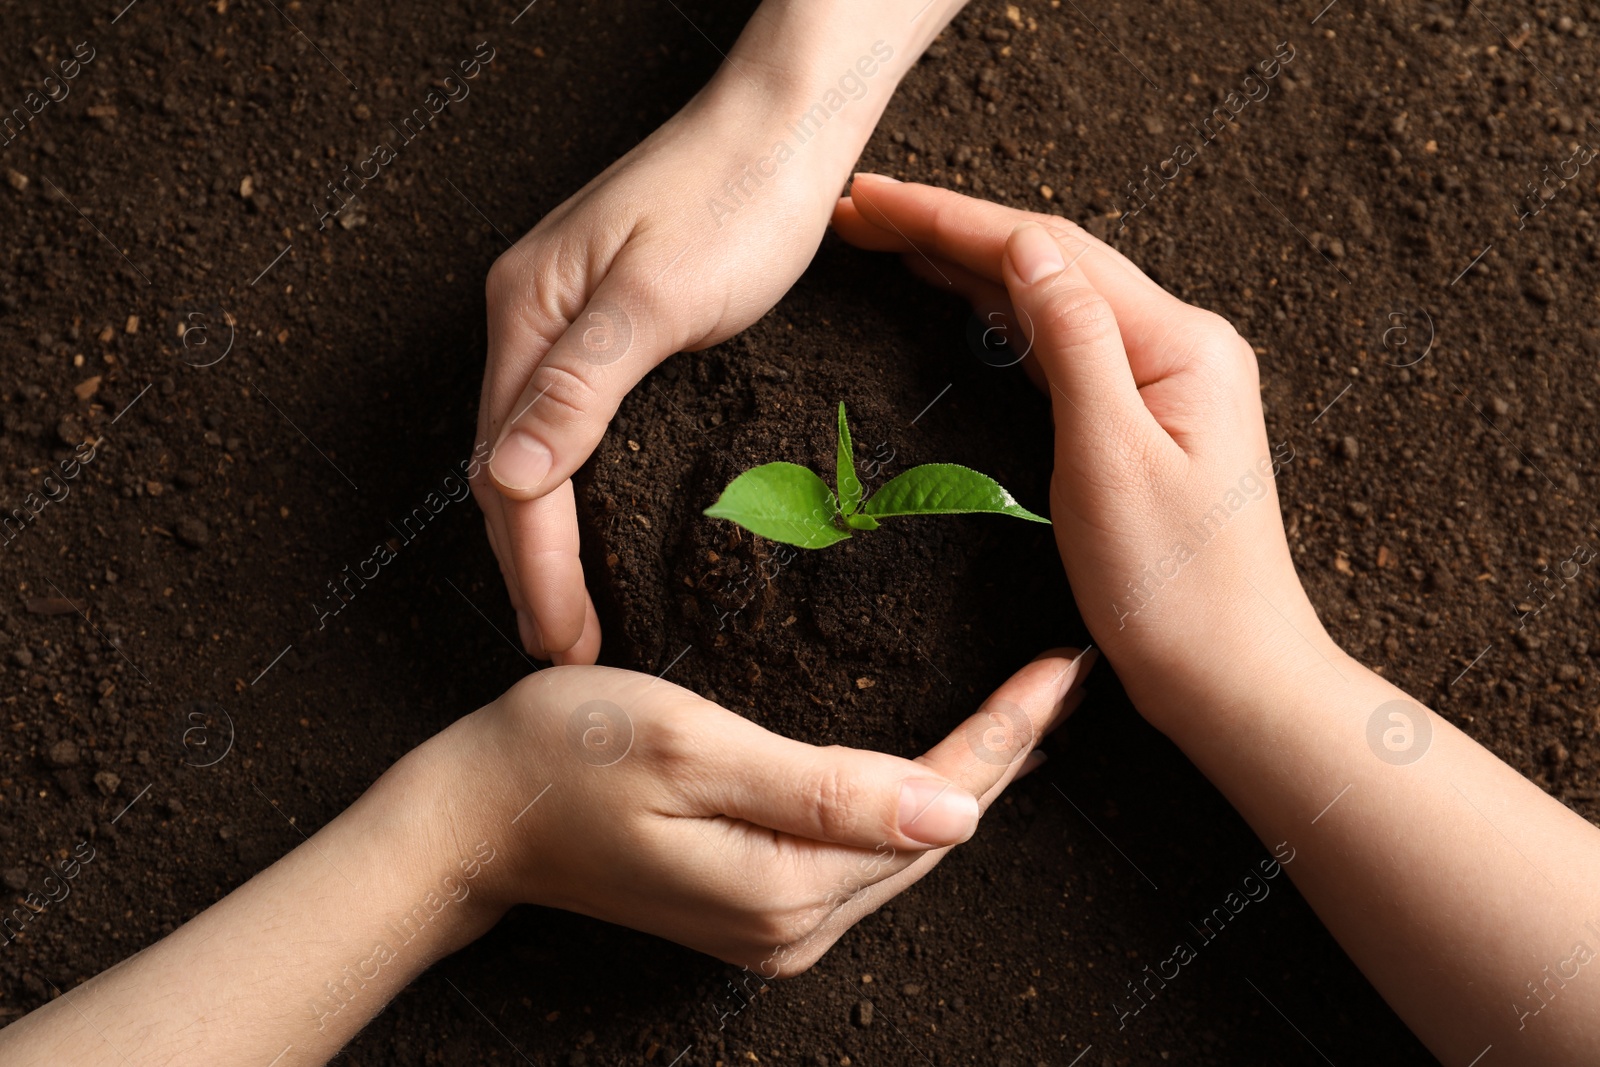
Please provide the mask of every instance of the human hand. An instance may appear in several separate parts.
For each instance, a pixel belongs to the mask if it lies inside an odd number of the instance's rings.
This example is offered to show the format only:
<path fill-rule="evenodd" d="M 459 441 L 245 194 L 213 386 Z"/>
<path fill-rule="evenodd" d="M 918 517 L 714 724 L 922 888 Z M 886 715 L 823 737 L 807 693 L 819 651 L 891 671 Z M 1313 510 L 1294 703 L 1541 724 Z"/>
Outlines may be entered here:
<path fill-rule="evenodd" d="M 488 277 L 488 358 L 479 412 L 478 441 L 495 443 L 493 457 L 473 484 L 529 652 L 563 663 L 594 663 L 600 643 L 598 620 L 585 592 L 570 475 L 590 456 L 627 391 L 668 355 L 721 342 L 761 318 L 794 282 L 817 249 L 846 167 L 819 143 L 786 163 L 772 157 L 779 134 L 765 124 L 782 111 L 755 82 L 730 76 L 717 80 L 670 121 L 549 215 L 496 261 Z"/>
<path fill-rule="evenodd" d="M 1072 712 L 1093 659 L 1064 651 L 1042 655 L 1016 674 L 964 725 L 918 761 L 836 746 L 821 748 L 780 737 L 675 685 L 637 673 L 598 667 L 553 668 L 533 674 L 487 707 L 457 723 L 398 764 L 385 786 L 403 795 L 421 795 L 455 837 L 435 850 L 466 855 L 471 842 L 487 841 L 498 857 L 479 872 L 470 901 L 488 914 L 467 926 L 481 931 L 514 902 L 559 907 L 650 932 L 772 977 L 803 972 L 858 920 L 933 868 L 949 847 L 970 838 L 982 812 L 1017 775 L 1034 765 L 1027 759 L 1036 741 Z"/>
<path fill-rule="evenodd" d="M 980 307 L 1008 306 L 1049 385 L 1057 431 L 1051 501 L 1057 541 L 1080 612 L 1137 705 L 1159 727 L 1190 711 L 1198 699 L 1217 707 L 1238 701 L 1258 665 L 1282 671 L 1333 648 L 1297 578 L 1286 541 L 1272 477 L 1294 454 L 1289 446 L 1268 447 L 1254 353 L 1225 320 L 1170 296 L 1121 254 L 1064 219 L 1024 212 L 929 187 L 858 174 L 850 195 L 837 205 L 833 225 L 848 240 L 864 248 L 895 251 L 923 278 L 949 284 Z"/>

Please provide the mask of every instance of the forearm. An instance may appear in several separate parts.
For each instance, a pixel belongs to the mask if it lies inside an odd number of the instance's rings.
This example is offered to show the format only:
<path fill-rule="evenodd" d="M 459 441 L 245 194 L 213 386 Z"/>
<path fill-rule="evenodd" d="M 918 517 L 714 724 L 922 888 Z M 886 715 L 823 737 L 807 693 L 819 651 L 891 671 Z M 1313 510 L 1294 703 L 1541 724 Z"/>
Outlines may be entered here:
<path fill-rule="evenodd" d="M 882 0 L 866 4 L 855 0 L 765 0 L 751 19 L 731 53 L 732 60 L 757 66 L 756 75 L 786 82 L 789 94 L 797 98 L 814 96 L 834 82 L 840 73 L 880 41 L 892 52 L 892 59 L 883 65 L 887 77 L 872 86 L 867 98 L 874 114 L 880 114 L 899 80 L 968 0 Z"/>
<path fill-rule="evenodd" d="M 1318 651 L 1215 718 L 1191 717 L 1168 731 L 1271 847 L 1286 841 L 1295 858 L 1286 867 L 1303 894 L 1389 1003 L 1444 1062 L 1466 1064 L 1492 1044 L 1497 1063 L 1574 1063 L 1600 1060 L 1600 832 L 1443 720 L 1317 636 Z"/>
<path fill-rule="evenodd" d="M 764 119 L 775 134 L 784 137 L 797 154 L 803 149 L 819 175 L 829 179 L 829 205 L 865 145 L 901 79 L 966 1 L 959 0 L 765 0 L 740 37 L 717 79 L 738 89 L 758 86 L 770 104 Z"/>
<path fill-rule="evenodd" d="M 174 933 L 0 1032 L 0 1059 L 9 1064 L 162 1064 L 272 1063 L 277 1067 L 325 1063 L 403 987 L 434 961 L 467 943 L 493 923 L 494 913 L 481 909 L 460 860 L 483 866 L 474 841 L 457 841 L 438 821 L 438 805 L 424 803 L 425 791 L 409 788 L 399 767 L 346 811 L 286 856 Z"/>

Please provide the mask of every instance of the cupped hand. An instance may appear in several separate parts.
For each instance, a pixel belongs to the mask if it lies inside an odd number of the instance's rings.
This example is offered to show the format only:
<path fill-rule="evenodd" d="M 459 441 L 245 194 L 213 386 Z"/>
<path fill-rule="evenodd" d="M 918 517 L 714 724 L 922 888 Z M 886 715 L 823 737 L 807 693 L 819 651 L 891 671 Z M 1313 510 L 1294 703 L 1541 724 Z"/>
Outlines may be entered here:
<path fill-rule="evenodd" d="M 495 262 L 487 280 L 488 356 L 476 433 L 494 452 L 472 486 L 518 617 L 520 636 L 529 652 L 566 664 L 595 662 L 600 642 L 598 622 L 584 587 L 571 475 L 590 456 L 627 391 L 668 355 L 721 342 L 763 316 L 795 281 L 819 246 L 841 179 L 817 173 L 828 156 L 804 145 L 795 159 L 773 151 L 779 137 L 765 129 L 765 116 L 781 112 L 738 78 L 714 83 L 675 117 L 550 214 Z"/>
<path fill-rule="evenodd" d="M 1051 501 L 1058 544 L 1081 614 L 1140 709 L 1159 726 L 1198 700 L 1239 701 L 1255 667 L 1306 661 L 1327 639 L 1292 566 L 1273 477 L 1295 455 L 1290 443 L 1269 444 L 1263 417 L 1254 351 L 1224 319 L 1169 295 L 1120 253 L 1063 218 L 1024 212 L 934 188 L 858 174 L 850 196 L 838 202 L 833 225 L 848 240 L 864 248 L 898 252 L 921 277 L 952 287 L 982 308 L 1004 306 L 1031 345 L 1030 358 L 1048 381 L 1056 429 Z"/>
<path fill-rule="evenodd" d="M 469 851 L 484 840 L 496 852 L 475 883 L 477 905 L 499 911 L 525 901 L 567 909 L 652 933 L 773 977 L 803 972 L 854 923 L 930 870 L 948 849 L 973 835 L 982 812 L 1017 775 L 1030 768 L 1033 745 L 1075 707 L 1093 658 L 1058 650 L 1028 663 L 947 739 L 916 761 L 838 746 L 818 747 L 780 737 L 675 685 L 642 674 L 600 667 L 560 667 L 538 672 L 423 746 L 394 770 L 402 789 L 428 789 L 458 842 L 439 847 Z"/>

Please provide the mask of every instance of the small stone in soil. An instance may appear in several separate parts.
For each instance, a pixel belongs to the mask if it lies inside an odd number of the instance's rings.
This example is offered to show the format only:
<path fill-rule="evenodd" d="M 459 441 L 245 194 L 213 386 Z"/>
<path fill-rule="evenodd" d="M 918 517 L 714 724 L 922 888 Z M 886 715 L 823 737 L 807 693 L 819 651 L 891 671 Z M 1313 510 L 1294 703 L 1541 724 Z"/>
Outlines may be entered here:
<path fill-rule="evenodd" d="M 874 1014 L 874 1006 L 872 1001 L 863 999 L 855 1004 L 854 1020 L 858 1026 L 865 1028 L 872 1025 Z"/>
<path fill-rule="evenodd" d="M 9 868 L 0 873 L 0 883 L 3 883 L 6 889 L 13 892 L 21 892 L 27 889 L 29 880 L 27 871 L 21 868 Z"/>
<path fill-rule="evenodd" d="M 61 740 L 51 745 L 47 751 L 47 763 L 54 768 L 67 768 L 77 765 L 79 761 L 79 748 L 72 740 Z"/>
<path fill-rule="evenodd" d="M 85 434 L 81 425 L 74 416 L 68 414 L 59 420 L 56 428 L 57 438 L 64 446 L 73 447 L 85 440 Z"/>
<path fill-rule="evenodd" d="M 204 522 L 194 517 L 186 516 L 177 521 L 175 528 L 175 535 L 180 542 L 191 548 L 203 548 L 211 542 L 211 532 Z"/>
<path fill-rule="evenodd" d="M 1524 289 L 1524 295 L 1532 301 L 1542 305 L 1548 305 L 1556 300 L 1557 295 L 1549 282 L 1541 278 L 1533 278 L 1526 285 Z"/>
<path fill-rule="evenodd" d="M 104 796 L 113 796 L 121 786 L 121 778 L 113 772 L 107 771 L 100 771 L 94 775 L 94 783 Z"/>

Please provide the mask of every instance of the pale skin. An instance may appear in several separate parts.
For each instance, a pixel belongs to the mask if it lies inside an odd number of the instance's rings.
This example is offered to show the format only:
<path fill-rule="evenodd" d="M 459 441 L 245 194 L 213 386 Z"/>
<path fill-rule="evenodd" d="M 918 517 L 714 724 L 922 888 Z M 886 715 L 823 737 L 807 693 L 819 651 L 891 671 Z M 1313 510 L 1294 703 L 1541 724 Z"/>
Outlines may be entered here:
<path fill-rule="evenodd" d="M 827 221 L 863 248 L 902 252 L 916 271 L 928 255 L 975 305 L 1006 310 L 1034 341 L 1030 368 L 1050 387 L 1058 432 L 1051 508 L 1063 560 L 1082 614 L 1142 713 L 1188 753 L 1270 846 L 1292 845 L 1291 877 L 1378 990 L 1443 1062 L 1562 1064 L 1600 1060 L 1600 972 L 1586 965 L 1557 989 L 1552 979 L 1582 941 L 1600 951 L 1600 833 L 1440 718 L 1419 710 L 1432 732 L 1426 753 L 1409 765 L 1381 759 L 1366 738 L 1372 712 L 1405 695 L 1343 653 L 1326 633 L 1294 573 L 1273 488 L 1241 510 L 1142 602 L 1129 597 L 1188 530 L 1270 456 L 1252 352 L 1222 320 L 1169 297 L 1123 258 L 1066 222 L 864 175 L 837 204 L 833 197 L 900 75 L 960 4 L 765 3 L 713 84 L 657 134 L 561 207 L 498 262 L 489 283 L 491 350 L 479 431 L 499 444 L 515 422 L 551 454 L 536 477 L 520 445 L 474 485 L 529 651 L 570 664 L 593 663 L 601 636 L 582 584 L 570 481 L 629 387 L 671 352 L 714 344 L 759 319 L 805 266 Z M 537 675 L 412 753 L 309 841 L 178 931 L 0 1032 L 6 1063 L 323 1063 L 427 965 L 484 933 L 513 902 L 544 902 L 634 926 L 771 975 L 803 971 L 858 919 L 921 876 L 974 829 L 980 810 L 1029 766 L 1031 744 L 1070 713 L 1090 661 L 1069 650 L 1040 657 L 995 695 L 1027 710 L 1027 729 L 1002 733 L 1000 763 L 973 748 L 998 725 L 986 712 L 919 761 L 786 742 L 673 686 L 621 672 L 571 666 Z M 861 94 L 725 216 L 705 204 L 881 39 L 894 49 Z M 572 712 L 598 698 L 626 710 L 633 744 L 606 766 L 615 721 L 584 717 L 573 747 Z M 587 311 L 625 311 L 631 340 L 615 360 Z M 375 953 L 421 905 L 417 936 Z"/>
<path fill-rule="evenodd" d="M 529 652 L 562 664 L 595 663 L 602 634 L 583 582 L 571 474 L 590 456 L 625 394 L 664 358 L 724 341 L 765 315 L 792 285 L 818 249 L 836 198 L 899 81 L 965 0 L 765 0 L 712 80 L 680 113 L 551 213 L 493 264 L 486 289 L 490 341 L 476 436 L 496 449 L 474 489 Z"/>
<path fill-rule="evenodd" d="M 979 306 L 1006 307 L 1029 331 L 1052 397 L 1057 433 L 1051 509 L 1059 546 L 1082 616 L 1141 713 L 1180 746 L 1271 846 L 1288 841 L 1296 858 L 1285 868 L 1332 933 L 1399 1015 L 1444 1063 L 1465 1066 L 1493 1045 L 1481 1063 L 1568 1064 L 1600 1062 L 1600 955 L 1600 907 L 1600 830 L 1536 787 L 1480 745 L 1340 650 L 1320 623 L 1291 563 L 1275 492 L 1242 508 L 1134 613 L 1129 584 L 1148 583 L 1147 563 L 1168 558 L 1214 507 L 1271 453 L 1262 413 L 1254 353 L 1224 320 L 1170 297 L 1121 255 L 1069 223 L 890 179 L 860 175 L 834 215 L 837 230 L 861 247 L 902 252 L 911 268 L 943 287 L 946 277 Z M 1431 742 L 1417 761 L 1401 765 L 1379 757 L 1368 741 L 1368 722 L 1380 707 L 1400 699 L 1431 732 Z"/>
<path fill-rule="evenodd" d="M 325 1063 L 426 967 L 483 935 L 515 903 L 565 908 L 653 933 L 748 968 L 756 982 L 803 972 L 858 920 L 919 879 L 976 829 L 981 814 L 1010 782 L 1036 765 L 1032 746 L 1073 711 L 1094 656 L 1063 649 L 1029 663 L 944 742 L 916 761 L 839 747 L 820 748 L 781 738 L 676 686 L 645 675 L 600 667 L 565 667 L 539 672 L 404 757 L 353 805 L 299 847 L 169 936 L 0 1031 L 0 1060 L 7 1064 L 268 1064 L 284 1067 Z"/>
<path fill-rule="evenodd" d="M 1143 714 L 1181 746 L 1281 856 L 1280 841 L 1294 850 L 1289 875 L 1375 986 L 1444 1064 L 1467 1064 L 1488 1050 L 1499 1064 L 1593 1063 L 1600 1051 L 1600 991 L 1573 945 L 1592 942 L 1600 833 L 1447 723 L 1423 710 L 1432 738 L 1420 759 L 1403 765 L 1381 758 L 1366 736 L 1372 711 L 1405 695 L 1343 653 L 1322 629 L 1290 562 L 1274 489 L 1238 512 L 1134 615 L 1125 589 L 1268 454 L 1253 355 L 1223 321 L 1166 295 L 1125 260 L 1069 223 L 864 175 L 834 215 L 840 233 L 869 249 L 904 250 L 913 241 L 974 300 L 1004 301 L 1016 321 L 1032 324 L 1033 354 L 1055 401 L 1057 450 L 1050 509 L 1079 608 Z M 1006 734 L 1003 768 L 971 746 L 996 723 L 983 712 L 920 762 L 783 741 L 675 687 L 623 672 L 573 667 L 540 674 L 407 757 L 351 809 L 301 848 L 172 936 L 0 1033 L 7 1062 L 116 1063 L 130 1047 L 194 1064 L 276 1055 L 291 1042 L 292 1063 L 320 1063 L 425 965 L 483 932 L 511 901 L 538 900 L 637 925 L 771 975 L 801 971 L 857 918 L 922 874 L 973 825 L 959 793 L 986 803 L 1030 763 L 1022 753 L 1070 712 L 1088 662 L 1069 650 L 1040 657 L 996 694 L 1027 709 L 1025 737 Z M 372 946 L 483 842 L 496 850 L 461 905 L 447 905 L 427 933 L 373 973 Z M 634 738 L 624 759 L 598 767 L 570 745 L 571 708 L 600 696 L 628 709 Z M 952 806 L 919 830 L 901 791 L 907 781 L 929 782 Z M 306 1006 L 354 965 L 372 977 L 334 1011 Z M 900 841 L 891 864 L 878 863 L 883 841 Z M 250 996 L 230 996 L 240 978 L 247 959 Z"/>

